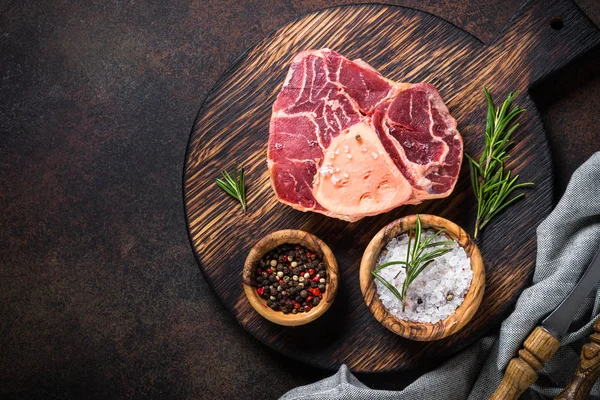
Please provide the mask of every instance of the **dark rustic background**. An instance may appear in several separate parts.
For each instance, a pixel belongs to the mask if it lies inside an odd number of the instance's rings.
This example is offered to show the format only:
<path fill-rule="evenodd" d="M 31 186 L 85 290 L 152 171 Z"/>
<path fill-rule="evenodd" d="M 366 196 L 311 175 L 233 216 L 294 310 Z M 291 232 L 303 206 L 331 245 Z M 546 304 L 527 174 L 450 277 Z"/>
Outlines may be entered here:
<path fill-rule="evenodd" d="M 248 335 L 224 309 L 209 290 L 195 262 L 186 233 L 181 190 L 181 180 L 185 149 L 192 123 L 206 93 L 237 56 L 276 27 L 301 14 L 335 4 L 357 3 L 353 1 L 218 1 L 100 2 L 0 0 L 0 398 L 160 397 L 179 398 L 275 398 L 291 388 L 332 374 L 296 363 L 267 349 Z M 534 91 L 546 125 L 555 160 L 556 196 L 561 194 L 572 171 L 600 147 L 600 48 L 595 50 Z M 390 3 L 416 7 L 447 19 L 489 43 L 521 5 L 522 1 L 469 0 L 460 3 L 410 0 Z M 400 388 L 420 371 L 409 373 L 359 376 L 373 387 Z M 598 26 L 600 22 L 600 4 L 594 0 L 576 1 Z"/>

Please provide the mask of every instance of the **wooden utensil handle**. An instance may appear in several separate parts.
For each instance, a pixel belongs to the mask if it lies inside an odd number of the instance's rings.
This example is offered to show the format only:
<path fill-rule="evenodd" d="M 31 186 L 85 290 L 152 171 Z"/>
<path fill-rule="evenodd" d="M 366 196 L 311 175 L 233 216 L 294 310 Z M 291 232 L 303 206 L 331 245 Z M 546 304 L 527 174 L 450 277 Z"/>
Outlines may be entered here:
<path fill-rule="evenodd" d="M 543 364 L 551 359 L 558 349 L 560 345 L 559 340 L 550 334 L 544 327 L 537 326 L 527 338 L 524 343 L 524 348 L 518 351 L 519 357 L 511 360 L 507 368 L 502 381 L 494 393 L 489 400 L 503 400 L 516 399 L 530 386 L 537 380 L 538 376 L 537 371 L 542 368 Z"/>
<path fill-rule="evenodd" d="M 569 384 L 559 395 L 555 400 L 566 400 L 585 399 L 589 398 L 589 394 L 592 387 L 596 381 L 600 376 L 600 319 L 598 319 L 593 327 L 595 332 L 590 335 L 591 342 L 584 345 L 581 352 L 580 361 L 579 365 L 574 374 L 573 378 Z"/>

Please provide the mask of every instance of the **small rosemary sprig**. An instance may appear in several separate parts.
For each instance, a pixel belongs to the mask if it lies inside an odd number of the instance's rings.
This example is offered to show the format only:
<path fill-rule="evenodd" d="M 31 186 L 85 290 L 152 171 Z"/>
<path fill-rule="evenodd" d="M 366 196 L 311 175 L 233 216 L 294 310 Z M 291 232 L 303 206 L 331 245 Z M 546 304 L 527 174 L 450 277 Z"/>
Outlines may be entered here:
<path fill-rule="evenodd" d="M 474 232 L 474 238 L 477 238 L 481 230 L 501 211 L 525 194 L 521 193 L 507 200 L 508 196 L 516 189 L 535 184 L 532 182 L 516 183 L 520 175 L 511 176 L 511 170 L 504 172 L 504 163 L 508 157 L 507 150 L 512 143 L 511 136 L 514 131 L 520 124 L 516 123 L 509 126 L 515 118 L 525 110 L 515 106 L 509 111 L 513 99 L 517 96 L 518 92 L 511 93 L 499 109 L 495 108 L 490 92 L 484 87 L 488 107 L 484 149 L 478 161 L 466 154 L 470 167 L 470 176 L 473 191 L 477 201 L 477 215 Z"/>
<path fill-rule="evenodd" d="M 232 197 L 240 202 L 244 212 L 247 210 L 247 205 L 245 193 L 245 173 L 243 168 L 241 168 L 239 173 L 236 165 L 234 163 L 234 168 L 233 175 L 231 175 L 225 170 L 222 171 L 222 179 L 217 177 L 216 182 L 219 188 L 220 188 Z"/>
<path fill-rule="evenodd" d="M 425 252 L 426 249 L 439 246 L 450 245 L 454 243 L 453 241 L 445 241 L 431 242 L 446 230 L 444 229 L 437 231 L 433 236 L 425 238 L 421 241 L 422 231 L 421 216 L 417 215 L 416 226 L 414 230 L 410 226 L 408 236 L 407 256 L 405 261 L 392 261 L 378 266 L 372 273 L 375 278 L 379 281 L 402 302 L 402 311 L 405 312 L 406 300 L 406 294 L 410 285 L 428 265 L 432 263 L 434 259 L 452 250 L 448 248 L 435 249 L 431 251 Z M 403 283 L 401 292 L 393 285 L 382 277 L 378 272 L 390 265 L 402 265 L 406 273 L 406 277 Z M 394 278 L 398 277 L 400 270 Z"/>

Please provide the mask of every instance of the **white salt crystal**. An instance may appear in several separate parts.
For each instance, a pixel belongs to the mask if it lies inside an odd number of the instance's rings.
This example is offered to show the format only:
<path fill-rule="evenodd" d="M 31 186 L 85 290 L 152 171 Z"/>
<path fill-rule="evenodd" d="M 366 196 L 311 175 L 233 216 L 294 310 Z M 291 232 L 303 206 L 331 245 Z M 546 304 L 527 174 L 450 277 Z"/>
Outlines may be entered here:
<path fill-rule="evenodd" d="M 331 175 L 334 171 L 333 166 L 329 164 L 322 166 L 319 171 L 322 176 L 326 176 Z"/>
<path fill-rule="evenodd" d="M 453 244 L 445 247 L 453 250 L 437 258 L 412 282 L 407 291 L 406 309 L 403 313 L 401 301 L 397 298 L 382 284 L 377 280 L 375 280 L 379 297 L 383 304 L 392 314 L 401 319 L 413 321 L 435 323 L 446 318 L 456 310 L 462 303 L 471 283 L 472 273 L 470 262 L 463 248 L 455 242 Z M 378 265 L 393 261 L 405 261 L 407 252 L 408 236 L 405 234 L 391 240 L 386 247 L 387 252 L 383 251 L 378 260 Z M 389 282 L 401 291 L 406 274 L 401 265 L 392 265 L 379 271 L 382 278 Z M 422 238 L 431 237 L 434 233 L 429 230 L 423 230 Z M 438 241 L 453 240 L 443 234 L 433 240 Z M 450 292 L 454 296 L 448 302 L 447 297 Z M 398 279 L 394 278 L 398 273 Z"/>

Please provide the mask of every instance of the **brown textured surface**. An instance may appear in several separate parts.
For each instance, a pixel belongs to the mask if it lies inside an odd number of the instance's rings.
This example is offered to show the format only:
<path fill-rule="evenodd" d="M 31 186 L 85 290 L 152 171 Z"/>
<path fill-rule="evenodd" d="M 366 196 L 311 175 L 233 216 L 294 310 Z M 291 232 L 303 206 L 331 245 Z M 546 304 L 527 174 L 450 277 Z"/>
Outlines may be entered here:
<path fill-rule="evenodd" d="M 185 226 L 181 196 L 181 170 L 189 132 L 200 103 L 216 80 L 246 48 L 266 36 L 269 31 L 303 13 L 345 1 L 239 1 L 99 2 L 1 0 L 0 11 L 0 397 L 105 398 L 109 397 L 230 398 L 275 398 L 292 387 L 329 375 L 278 355 L 249 336 L 221 306 L 204 281 L 191 252 Z M 574 74 L 565 74 L 546 84 L 545 106 L 541 110 L 551 143 L 568 144 L 568 151 L 554 150 L 558 195 L 570 173 L 592 153 L 600 122 L 600 82 L 597 65 L 585 57 L 574 70 L 576 76 L 592 71 L 579 85 L 571 85 Z M 449 2 L 409 0 L 394 2 L 428 11 L 464 27 L 488 43 L 521 5 L 521 0 L 509 0 L 500 8 L 495 0 Z M 370 386 L 397 388 L 406 384 L 415 374 L 359 375 Z M 586 11 L 599 24 L 600 4 L 592 0 L 580 0 Z"/>
<path fill-rule="evenodd" d="M 487 289 L 481 307 L 471 322 L 457 334 L 434 342 L 422 343 L 399 339 L 376 323 L 361 300 L 358 278 L 360 260 L 368 242 L 382 226 L 402 216 L 415 213 L 440 215 L 464 227 L 473 227 L 476 212 L 467 168 L 463 168 L 454 191 L 447 199 L 404 207 L 350 224 L 312 213 L 297 212 L 277 201 L 271 188 L 265 157 L 271 107 L 293 56 L 301 50 L 329 47 L 352 59 L 361 58 L 394 81 L 433 83 L 441 93 L 462 134 L 466 153 L 477 154 L 481 151 L 486 111 L 481 89 L 484 84 L 499 98 L 505 98 L 510 90 L 519 89 L 525 93 L 534 82 L 539 82 L 600 42 L 600 31 L 569 0 L 534 1 L 520 11 L 500 37 L 488 46 L 443 20 L 421 12 L 399 7 L 368 5 L 332 8 L 307 15 L 282 27 L 251 49 L 222 77 L 209 94 L 194 125 L 187 154 L 184 181 L 185 201 L 191 240 L 206 278 L 224 304 L 248 331 L 274 349 L 312 365 L 334 369 L 344 363 L 356 372 L 376 372 L 411 368 L 435 362 L 469 344 L 487 330 L 516 298 L 529 279 L 535 262 L 535 228 L 551 209 L 553 192 L 551 159 L 539 114 L 528 96 L 519 97 L 518 104 L 528 110 L 526 118 L 521 118 L 508 168 L 518 170 L 523 180 L 537 183 L 524 198 L 487 227 L 479 242 L 486 266 Z M 319 326 L 291 329 L 270 324 L 253 312 L 239 287 L 224 283 L 237 278 L 253 241 L 273 231 L 286 228 L 301 229 L 316 234 L 332 247 L 340 267 L 341 290 L 332 311 L 319 320 Z M 207 176 L 216 176 L 234 162 L 243 163 L 247 173 L 248 211 L 245 215 Z M 552 28 L 549 22 L 559 14 L 568 26 L 559 31 Z M 309 329 L 324 330 L 318 345 L 310 338 Z"/>

